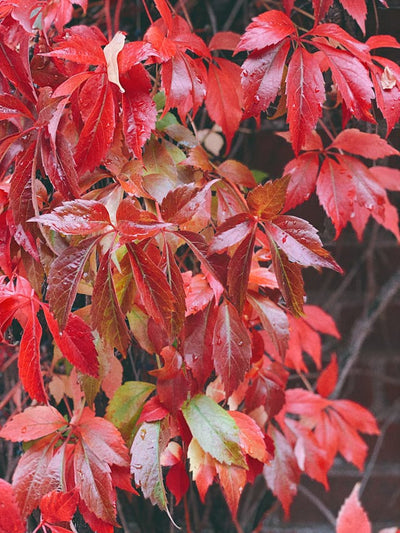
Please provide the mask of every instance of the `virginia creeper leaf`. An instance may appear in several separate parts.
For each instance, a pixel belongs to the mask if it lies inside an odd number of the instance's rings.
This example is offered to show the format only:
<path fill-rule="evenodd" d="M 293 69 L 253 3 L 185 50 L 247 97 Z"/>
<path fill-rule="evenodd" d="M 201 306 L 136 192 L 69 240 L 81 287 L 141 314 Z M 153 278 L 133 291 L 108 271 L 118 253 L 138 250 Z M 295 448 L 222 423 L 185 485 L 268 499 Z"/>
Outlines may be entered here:
<path fill-rule="evenodd" d="M 72 306 L 76 296 L 78 285 L 82 275 L 85 264 L 98 241 L 100 237 L 91 237 L 82 241 L 75 247 L 68 247 L 54 260 L 51 266 L 48 279 L 48 290 L 47 294 L 49 301 L 50 309 L 56 318 L 61 329 L 65 327 Z"/>
<path fill-rule="evenodd" d="M 116 347 L 122 355 L 126 355 L 126 351 L 130 340 L 129 332 L 123 315 L 117 299 L 111 268 L 111 253 L 109 250 L 102 258 L 98 271 L 93 291 L 91 313 L 92 311 L 92 324 L 94 329 L 97 329 L 102 339 L 111 347 Z"/>
<path fill-rule="evenodd" d="M 12 486 L 3 479 L 0 479 L 0 499 L 3 511 L 0 515 L 0 533 L 23 533 L 26 531 L 25 524 L 21 516 L 21 514 L 17 504 Z"/>
<path fill-rule="evenodd" d="M 132 269 L 136 284 L 142 296 L 143 302 L 149 315 L 157 322 L 163 324 L 167 333 L 171 332 L 171 323 L 172 313 L 174 309 L 174 296 L 164 274 L 160 269 L 143 250 L 140 246 L 130 243 L 127 246 L 131 261 Z"/>
<path fill-rule="evenodd" d="M 15 415 L 5 423 L 0 432 L 0 437 L 10 440 L 14 442 L 35 440 L 45 436 L 49 435 L 66 426 L 66 422 L 62 415 L 52 406 L 36 406 L 26 408 L 23 412 Z"/>
<path fill-rule="evenodd" d="M 300 46 L 295 50 L 288 68 L 286 88 L 288 115 L 288 119 L 292 140 L 293 150 L 297 156 L 308 136 L 314 128 L 322 112 L 322 105 L 325 100 L 325 91 L 324 80 L 318 62 L 313 54 L 312 54 Z"/>
<path fill-rule="evenodd" d="M 371 533 L 372 529 L 371 524 L 366 513 L 361 504 L 358 496 L 360 485 L 358 482 L 354 487 L 349 497 L 346 499 L 341 508 L 338 515 L 336 525 L 336 533 L 349 533 L 356 529 L 361 533 Z"/>
<path fill-rule="evenodd" d="M 221 377 L 227 397 L 231 395 L 232 393 L 239 385 L 250 366 L 251 352 L 251 342 L 248 332 L 241 319 L 235 307 L 229 301 L 224 301 L 219 307 L 215 322 L 213 338 L 213 356 L 214 364 L 217 374 Z"/>
<path fill-rule="evenodd" d="M 111 399 L 106 410 L 106 419 L 113 423 L 119 430 L 125 441 L 129 441 L 132 437 L 135 425 L 139 417 L 142 408 L 147 398 L 155 388 L 154 384 L 137 381 L 128 381 L 121 385 L 117 390 Z"/>
<path fill-rule="evenodd" d="M 48 226 L 53 229 L 61 233 L 73 235 L 88 235 L 102 230 L 108 227 L 111 223 L 107 209 L 102 203 L 93 200 L 79 199 L 74 201 L 66 202 L 50 213 L 33 218 L 32 220 Z"/>
<path fill-rule="evenodd" d="M 182 406 L 182 412 L 193 436 L 204 451 L 220 462 L 230 465 L 235 465 L 246 468 L 246 464 L 239 444 L 240 440 L 238 427 L 234 421 L 225 410 L 210 398 L 204 395 L 200 394 L 195 396 Z"/>

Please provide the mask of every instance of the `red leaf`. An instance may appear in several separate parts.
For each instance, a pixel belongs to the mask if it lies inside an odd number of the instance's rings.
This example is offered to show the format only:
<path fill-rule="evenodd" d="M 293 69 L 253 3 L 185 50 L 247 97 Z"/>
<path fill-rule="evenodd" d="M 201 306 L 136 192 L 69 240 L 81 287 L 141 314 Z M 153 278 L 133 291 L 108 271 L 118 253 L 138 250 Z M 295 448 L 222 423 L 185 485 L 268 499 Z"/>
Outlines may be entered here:
<path fill-rule="evenodd" d="M 316 25 L 309 35 L 323 36 L 334 41 L 335 41 L 341 45 L 357 58 L 366 63 L 370 62 L 369 48 L 368 44 L 361 42 L 353 37 L 342 28 L 336 24 L 328 23 Z"/>
<path fill-rule="evenodd" d="M 78 182 L 78 176 L 76 170 L 71 148 L 69 143 L 64 136 L 58 135 L 53 143 L 43 135 L 41 142 L 41 155 L 43 164 L 45 171 L 53 185 L 62 195 L 66 199 L 72 199 L 80 197 L 80 190 Z"/>
<path fill-rule="evenodd" d="M 283 358 L 286 351 L 289 337 L 289 325 L 287 316 L 284 310 L 282 309 L 268 298 L 260 295 L 251 293 L 249 296 L 249 301 L 256 311 L 265 330 L 269 335 L 279 354 Z"/>
<path fill-rule="evenodd" d="M 48 476 L 48 469 L 54 454 L 54 447 L 59 439 L 59 435 L 46 437 L 34 443 L 22 456 L 19 460 L 17 467 L 13 476 L 13 486 L 17 501 L 23 517 L 28 516 L 39 504 L 41 499 L 44 495 L 52 490 L 57 490 L 61 481 L 60 477 L 61 467 L 57 475 Z"/>
<path fill-rule="evenodd" d="M 2 21 L 0 28 L 0 70 L 6 80 L 9 80 L 26 98 L 32 102 L 36 102 L 36 94 L 33 85 L 29 63 L 29 48 L 30 34 L 23 30 L 22 26 L 10 16 L 6 16 Z"/>
<path fill-rule="evenodd" d="M 181 121 L 185 124 L 185 117 L 190 110 L 193 110 L 193 116 L 196 114 L 206 95 L 207 75 L 203 62 L 192 58 L 186 54 L 178 51 L 172 59 L 163 65 L 162 70 L 162 85 L 166 94 L 166 100 L 164 112 L 168 111 L 171 107 L 176 107 Z"/>
<path fill-rule="evenodd" d="M 0 533 L 23 533 L 26 531 L 25 524 L 23 520 L 15 498 L 12 486 L 4 480 L 0 478 L 0 500 L 3 511 L 0 515 Z"/>
<path fill-rule="evenodd" d="M 339 512 L 336 524 L 336 533 L 350 533 L 357 531 L 360 533 L 371 533 L 372 529 L 371 524 L 365 511 L 360 503 L 358 495 L 360 485 L 358 482 L 354 487 L 350 496 L 346 499 Z"/>
<path fill-rule="evenodd" d="M 353 206 L 356 192 L 351 175 L 347 169 L 342 167 L 340 164 L 331 158 L 326 158 L 322 164 L 317 184 L 317 193 L 321 204 L 332 221 L 336 230 L 337 237 L 350 219 L 353 211 Z"/>
<path fill-rule="evenodd" d="M 286 391 L 286 408 L 287 412 L 300 416 L 300 421 L 309 427 L 313 426 L 316 439 L 320 448 L 326 450 L 328 467 L 331 466 L 337 453 L 340 452 L 346 460 L 352 463 L 360 469 L 363 467 L 367 453 L 367 446 L 357 432 L 372 434 L 379 434 L 375 419 L 369 411 L 354 402 L 347 400 L 329 400 L 311 392 L 300 389 L 291 389 Z"/>
<path fill-rule="evenodd" d="M 228 465 L 215 462 L 216 470 L 218 474 L 220 484 L 223 490 L 224 495 L 233 518 L 236 518 L 240 497 L 247 480 L 247 471 L 243 468 L 238 467 L 234 465 Z"/>
<path fill-rule="evenodd" d="M 275 100 L 281 86 L 284 71 L 285 63 L 290 47 L 290 43 L 287 39 L 275 45 L 270 46 L 258 51 L 252 52 L 244 62 L 242 68 L 242 81 L 245 115 L 245 117 L 253 116 L 257 117 L 262 111 L 266 111 L 269 105 Z"/>
<path fill-rule="evenodd" d="M 106 74 L 100 74 L 94 76 L 87 81 L 79 95 L 81 111 L 84 116 L 84 126 L 80 134 L 78 143 L 76 146 L 74 155 L 79 174 L 82 174 L 88 170 L 93 171 L 96 166 L 103 160 L 111 144 L 113 138 L 115 125 L 115 112 L 113 95 Z"/>
<path fill-rule="evenodd" d="M 306 51 L 303 47 L 299 46 L 295 51 L 293 55 L 288 68 L 286 88 L 288 115 L 288 119 L 292 141 L 293 149 L 297 156 L 306 139 L 314 128 L 322 112 L 322 105 L 325 100 L 325 89 L 324 80 L 316 56 Z"/>
<path fill-rule="evenodd" d="M 45 314 L 48 326 L 56 344 L 65 358 L 80 371 L 94 377 L 98 377 L 98 372 L 99 364 L 91 330 L 87 324 L 77 315 L 70 314 L 63 332 L 60 331 L 57 323 L 54 319 L 46 306 L 42 304 L 42 308 Z"/>
<path fill-rule="evenodd" d="M 221 127 L 226 139 L 226 154 L 230 149 L 232 140 L 234 135 L 237 130 L 242 117 L 242 102 L 243 98 L 240 80 L 241 70 L 239 66 L 228 60 L 221 58 L 216 58 L 209 64 L 207 92 L 205 103 L 209 115 L 212 120 Z"/>
<path fill-rule="evenodd" d="M 133 240 L 142 240 L 153 236 L 166 228 L 171 227 L 176 230 L 176 226 L 160 221 L 153 213 L 138 208 L 135 203 L 131 198 L 126 198 L 121 201 L 118 207 L 116 215 L 117 223 L 117 229 L 120 234 Z"/>
<path fill-rule="evenodd" d="M 214 329 L 213 344 L 214 347 L 213 356 L 214 363 L 217 374 L 221 377 L 227 397 L 238 387 L 250 365 L 251 353 L 251 341 L 247 330 L 242 322 L 238 313 L 233 305 L 229 302 L 225 301 L 219 307 Z"/>
<path fill-rule="evenodd" d="M 126 355 L 127 348 L 130 341 L 130 337 L 128 329 L 116 295 L 114 283 L 111 270 L 111 251 L 108 251 L 103 257 L 99 266 L 93 291 L 91 311 L 92 317 L 93 328 L 97 330 L 104 341 L 108 346 L 117 348 L 121 354 Z"/>
<path fill-rule="evenodd" d="M 88 235 L 102 230 L 111 224 L 108 212 L 105 206 L 98 201 L 82 199 L 78 199 L 70 202 L 64 202 L 61 206 L 57 207 L 51 212 L 31 219 L 31 221 L 35 221 L 50 227 L 55 230 L 61 233 L 75 235 Z"/>
<path fill-rule="evenodd" d="M 168 488 L 175 497 L 177 505 L 181 500 L 185 493 L 186 494 L 190 486 L 190 482 L 185 466 L 182 461 L 179 461 L 170 468 L 167 474 L 166 479 L 166 484 Z"/>
<path fill-rule="evenodd" d="M 325 16 L 333 2 L 333 0 L 312 0 L 314 10 L 315 18 L 315 24 L 316 24 Z"/>
<path fill-rule="evenodd" d="M 74 431 L 80 438 L 85 449 L 90 449 L 97 457 L 97 461 L 101 461 L 110 465 L 116 465 L 120 467 L 127 467 L 129 463 L 128 451 L 120 433 L 112 423 L 101 417 L 96 417 L 93 411 L 86 407 L 75 426 Z M 74 419 L 71 419 L 71 426 L 73 426 Z"/>
<path fill-rule="evenodd" d="M 212 299 L 205 308 L 205 309 L 186 318 L 185 329 L 184 356 L 186 365 L 190 368 L 200 390 L 209 378 L 213 368 L 212 351 L 213 353 L 213 333 L 215 321 L 215 311 Z"/>
<path fill-rule="evenodd" d="M 237 411 L 230 411 L 229 413 L 235 421 L 239 429 L 240 445 L 244 453 L 257 460 L 265 464 L 270 459 L 269 454 L 266 448 L 265 440 L 265 436 L 260 428 L 254 420 L 244 413 Z"/>
<path fill-rule="evenodd" d="M 308 200 L 315 188 L 319 169 L 319 158 L 318 153 L 307 152 L 289 162 L 285 167 L 283 173 L 286 175 L 290 175 L 290 180 L 288 185 L 285 204 L 283 210 L 285 212 Z"/>
<path fill-rule="evenodd" d="M 19 375 L 22 383 L 25 389 L 31 398 L 43 403 L 47 403 L 48 401 L 40 366 L 40 343 L 42 331 L 38 318 L 36 316 L 36 310 L 31 302 L 30 310 L 31 314 L 24 326 L 24 332 L 20 342 L 18 364 Z"/>
<path fill-rule="evenodd" d="M 251 189 L 257 185 L 255 180 L 253 174 L 250 169 L 238 161 L 236 161 L 233 159 L 228 159 L 220 164 L 218 168 L 218 174 L 224 178 L 243 187 L 247 187 Z"/>
<path fill-rule="evenodd" d="M 257 187 L 248 193 L 247 202 L 250 209 L 255 214 L 265 220 L 271 219 L 280 213 L 284 205 L 286 196 L 286 192 L 290 178 L 288 175 L 273 181 L 269 181 L 262 185 L 257 186 Z"/>
<path fill-rule="evenodd" d="M 78 492 L 74 491 L 66 492 L 53 491 L 43 496 L 40 503 L 40 508 L 43 520 L 48 523 L 69 522 L 72 518 L 75 512 L 78 502 Z"/>
<path fill-rule="evenodd" d="M 38 439 L 51 434 L 66 426 L 66 422 L 62 415 L 52 406 L 36 406 L 26 408 L 23 412 L 15 415 L 5 423 L 0 432 L 0 437 L 16 442 L 21 441 L 25 442 Z"/>
<path fill-rule="evenodd" d="M 0 116 L 1 120 L 7 120 L 11 118 L 25 117 L 34 120 L 34 118 L 31 112 L 21 100 L 15 96 L 11 94 L 0 95 Z"/>
<path fill-rule="evenodd" d="M 229 50 L 233 51 L 237 46 L 240 40 L 240 34 L 234 32 L 228 31 L 222 31 L 214 34 L 211 39 L 208 45 L 210 51 L 217 50 Z"/>
<path fill-rule="evenodd" d="M 107 523 L 117 525 L 116 518 L 116 513 L 115 492 L 112 486 L 110 466 L 105 462 L 100 460 L 94 451 L 79 439 L 74 448 L 74 461 L 75 481 L 76 487 L 79 492 L 80 497 L 91 511 L 99 518 Z"/>
<path fill-rule="evenodd" d="M 332 317 L 319 307 L 312 305 L 305 305 L 304 308 L 305 314 L 303 320 L 313 328 L 319 332 L 325 334 L 333 336 L 339 339 L 340 338 L 340 334 Z"/>
<path fill-rule="evenodd" d="M 245 401 L 246 409 L 250 412 L 258 407 L 262 406 L 270 419 L 277 415 L 282 408 L 285 402 L 285 393 L 284 388 L 287 380 L 288 372 L 277 362 L 272 363 L 264 356 L 262 367 L 256 376 L 254 376 L 245 397 Z"/>
<path fill-rule="evenodd" d="M 229 248 L 238 244 L 255 228 L 255 220 L 247 213 L 240 213 L 228 219 L 217 227 L 217 229 L 211 242 L 208 250 L 209 254 L 220 253 L 225 251 Z"/>
<path fill-rule="evenodd" d="M 122 96 L 122 112 L 124 133 L 127 145 L 133 152 L 136 158 L 140 159 L 142 155 L 142 148 L 146 142 L 150 137 L 152 129 L 155 127 L 156 113 L 156 107 L 154 102 L 150 95 L 151 85 L 149 77 L 142 64 L 132 66 L 128 71 L 120 75 L 121 83 L 126 91 Z"/>
<path fill-rule="evenodd" d="M 145 403 L 140 416 L 137 422 L 137 426 L 144 422 L 153 422 L 161 420 L 165 418 L 169 413 L 168 409 L 162 405 L 158 396 L 154 396 L 149 400 Z"/>
<path fill-rule="evenodd" d="M 274 45 L 292 34 L 296 33 L 296 28 L 290 18 L 281 11 L 271 10 L 261 14 L 257 17 L 253 18 L 253 22 L 248 26 L 237 47 L 236 52 L 248 50 L 260 50 L 268 46 Z"/>
<path fill-rule="evenodd" d="M 289 513 L 289 509 L 293 499 L 297 492 L 297 486 L 300 480 L 300 472 L 295 455 L 290 445 L 282 433 L 270 425 L 269 428 L 269 433 L 274 442 L 275 448 L 275 454 L 270 464 L 266 465 L 263 473 L 269 487 L 278 498 L 282 504 L 286 517 Z"/>
<path fill-rule="evenodd" d="M 375 134 L 362 132 L 356 129 L 347 129 L 340 132 L 330 146 L 344 151 L 370 159 L 375 159 L 382 158 L 393 155 L 400 155 L 397 149 L 391 146 L 382 138 Z"/>
<path fill-rule="evenodd" d="M 189 185 L 178 187 L 168 193 L 163 200 L 161 207 L 161 213 L 165 221 L 179 225 L 189 221 L 201 210 L 205 208 L 210 189 L 215 182 L 216 181 L 210 181 L 207 185 L 200 189 Z"/>
<path fill-rule="evenodd" d="M 344 50 L 339 50 L 327 45 L 320 40 L 314 39 L 313 44 L 323 51 L 328 61 L 332 74 L 333 79 L 336 84 L 349 112 L 358 119 L 370 121 L 374 121 L 370 113 L 371 101 L 374 97 L 372 86 L 368 71 L 359 59 L 348 52 Z"/>
<path fill-rule="evenodd" d="M 265 228 L 276 244 L 287 254 L 290 261 L 307 267 L 311 266 L 317 268 L 321 267 L 330 268 L 335 270 L 341 273 L 341 269 L 326 250 L 323 248 L 316 229 L 306 221 L 297 217 L 286 215 L 282 215 L 274 218 L 272 221 L 264 222 Z"/>
<path fill-rule="evenodd" d="M 159 399 L 168 409 L 171 413 L 175 414 L 182 404 L 187 399 L 188 391 L 188 381 L 182 369 L 183 359 L 177 350 L 172 346 L 167 346 L 162 349 L 160 354 L 165 363 L 163 367 L 149 372 L 149 373 L 157 378 L 157 390 Z"/>
<path fill-rule="evenodd" d="M 101 46 L 109 44 L 97 26 L 84 26 L 82 25 L 68 28 L 63 40 L 56 44 L 56 49 L 43 55 L 49 57 L 53 57 L 74 62 L 79 64 L 88 65 L 106 65 L 106 59 L 102 50 Z"/>
<path fill-rule="evenodd" d="M 335 389 L 338 377 L 338 366 L 336 354 L 332 354 L 331 360 L 329 364 L 323 371 L 320 375 L 317 381 L 316 385 L 316 389 L 319 394 L 323 397 L 328 397 Z"/>
<path fill-rule="evenodd" d="M 250 269 L 254 251 L 255 233 L 255 225 L 252 232 L 246 236 L 236 250 L 232 257 L 228 267 L 227 278 L 229 297 L 241 316 L 246 299 Z"/>
<path fill-rule="evenodd" d="M 363 33 L 365 34 L 365 26 L 367 14 L 367 8 L 365 0 L 340 0 L 340 2 L 344 8 L 356 21 L 360 27 Z"/>
<path fill-rule="evenodd" d="M 140 246 L 131 243 L 127 245 L 133 273 L 139 291 L 140 291 L 143 302 L 148 313 L 156 322 L 163 324 L 167 333 L 171 332 L 171 320 L 174 307 L 174 297 L 170 287 L 164 274 L 160 269 L 143 250 Z"/>
<path fill-rule="evenodd" d="M 65 328 L 71 308 L 76 296 L 78 285 L 82 275 L 85 264 L 98 241 L 100 237 L 91 237 L 82 241 L 75 247 L 68 247 L 54 260 L 51 266 L 48 279 L 48 289 L 47 294 L 49 301 L 50 309 L 56 318 L 61 329 Z"/>
<path fill-rule="evenodd" d="M 238 185 L 249 188 L 252 188 L 256 186 L 256 182 L 252 173 L 248 167 L 238 161 L 229 159 L 221 163 L 218 167 L 218 172 L 221 176 Z"/>

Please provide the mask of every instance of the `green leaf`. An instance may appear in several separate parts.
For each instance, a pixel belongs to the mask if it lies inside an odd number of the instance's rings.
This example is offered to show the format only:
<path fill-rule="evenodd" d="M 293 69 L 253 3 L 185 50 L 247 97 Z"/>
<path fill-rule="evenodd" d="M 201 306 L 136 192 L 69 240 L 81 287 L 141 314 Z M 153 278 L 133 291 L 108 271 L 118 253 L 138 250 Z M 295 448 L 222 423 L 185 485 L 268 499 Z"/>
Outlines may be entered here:
<path fill-rule="evenodd" d="M 176 525 L 173 521 L 168 509 L 167 500 L 163 479 L 160 458 L 168 443 L 170 438 L 170 431 L 165 421 L 148 422 L 143 423 L 134 440 L 131 449 L 131 473 L 134 474 L 136 485 L 141 487 L 142 492 L 145 498 L 149 498 L 153 505 L 158 505 L 161 509 L 166 511 L 172 522 Z"/>
<path fill-rule="evenodd" d="M 247 469 L 247 465 L 240 448 L 239 443 L 239 430 L 236 424 L 230 415 L 212 399 L 204 395 L 200 394 L 195 396 L 182 406 L 182 412 L 194 438 L 198 441 L 202 449 L 220 462 L 228 464 L 232 464 L 243 467 Z"/>
<path fill-rule="evenodd" d="M 154 384 L 137 381 L 130 381 L 124 383 L 115 393 L 109 403 L 106 412 L 106 419 L 113 423 L 119 430 L 125 441 L 130 441 L 132 438 L 133 431 L 142 409 L 144 403 L 148 397 L 155 388 Z"/>

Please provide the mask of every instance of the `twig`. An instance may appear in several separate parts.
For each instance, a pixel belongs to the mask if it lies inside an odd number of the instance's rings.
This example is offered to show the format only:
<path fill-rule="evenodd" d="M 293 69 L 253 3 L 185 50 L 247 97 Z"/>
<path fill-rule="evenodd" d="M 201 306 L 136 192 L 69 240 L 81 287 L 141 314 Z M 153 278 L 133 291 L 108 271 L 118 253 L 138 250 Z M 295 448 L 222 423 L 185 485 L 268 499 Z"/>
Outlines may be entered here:
<path fill-rule="evenodd" d="M 333 394 L 333 398 L 337 398 L 340 394 L 343 388 L 345 382 L 352 367 L 355 363 L 360 353 L 362 347 L 375 322 L 383 312 L 392 299 L 396 294 L 400 288 L 400 268 L 396 272 L 382 287 L 374 301 L 369 307 L 369 310 L 366 316 L 360 319 L 354 324 L 348 349 L 345 355 L 345 365 L 341 373 L 335 390 Z"/>
<path fill-rule="evenodd" d="M 206 0 L 205 4 L 207 13 L 209 17 L 211 26 L 213 33 L 214 34 L 218 32 L 218 29 L 216 16 L 213 9 L 208 0 Z"/>
<path fill-rule="evenodd" d="M 222 31 L 228 31 L 233 23 L 236 16 L 243 4 L 244 4 L 245 0 L 237 0 L 223 26 Z"/>
<path fill-rule="evenodd" d="M 303 495 L 307 497 L 309 501 L 315 505 L 325 517 L 332 526 L 336 527 L 336 520 L 334 516 L 331 512 L 318 497 L 317 497 L 309 490 L 305 486 L 299 485 L 298 489 Z"/>
<path fill-rule="evenodd" d="M 400 402 L 398 399 L 391 407 L 388 415 L 384 423 L 380 429 L 382 429 L 378 437 L 369 461 L 365 469 L 363 477 L 361 483 L 359 491 L 359 497 L 361 498 L 362 494 L 365 489 L 368 482 L 371 476 L 377 460 L 379 453 L 384 441 L 385 435 L 387 431 L 390 426 L 394 421 L 398 415 L 398 410 L 400 406 Z"/>

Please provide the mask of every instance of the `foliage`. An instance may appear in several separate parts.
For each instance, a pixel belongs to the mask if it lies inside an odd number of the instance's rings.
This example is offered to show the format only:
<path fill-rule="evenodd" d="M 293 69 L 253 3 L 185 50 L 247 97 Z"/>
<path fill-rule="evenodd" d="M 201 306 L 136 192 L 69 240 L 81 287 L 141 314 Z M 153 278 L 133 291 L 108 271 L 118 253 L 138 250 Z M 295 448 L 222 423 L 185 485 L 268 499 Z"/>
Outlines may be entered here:
<path fill-rule="evenodd" d="M 28 407 L 17 409 L 1 429 L 0 437 L 24 445 L 11 484 L 1 480 L 0 497 L 9 510 L 8 526 L 0 522 L 1 531 L 25 532 L 25 521 L 37 508 L 41 512 L 35 531 L 70 532 L 78 512 L 94 531 L 108 533 L 118 525 L 117 489 L 138 495 L 131 482 L 152 502 L 170 515 L 171 494 L 186 506 L 191 477 L 203 502 L 212 483 L 219 483 L 234 521 L 243 489 L 261 473 L 288 515 L 302 472 L 328 488 L 327 474 L 338 453 L 362 470 L 368 449 L 360 434 L 379 434 L 373 415 L 352 401 L 332 398 L 339 371 L 335 354 L 312 387 L 303 374 L 322 367 L 321 335 L 340 336 L 331 317 L 319 307 L 304 304 L 303 268 L 341 270 L 309 222 L 287 212 L 307 200 L 315 190 L 338 235 L 349 222 L 360 240 L 370 216 L 400 239 L 397 211 L 388 199 L 387 190 L 399 190 L 400 172 L 375 161 L 400 154 L 385 139 L 365 130 L 365 122 L 374 124 L 379 112 L 386 122 L 386 138 L 400 116 L 400 70 L 396 64 L 375 52 L 382 48 L 400 48 L 394 38 L 380 34 L 362 42 L 326 18 L 332 2 L 312 0 L 312 25 L 304 30 L 295 21 L 294 1 L 283 1 L 283 11 L 269 9 L 255 16 L 243 33 L 217 32 L 206 43 L 166 0 L 157 0 L 142 40 L 127 39 L 118 22 L 121 1 L 115 8 L 113 29 L 109 1 L 100 12 L 107 22 L 85 23 L 92 9 L 86 2 L 24 1 L 1 0 L 0 7 L 0 203 L 0 331 L 4 354 L 11 343 L 18 354 L 18 371 Z M 295 156 L 282 177 L 257 184 L 252 169 L 228 156 L 241 121 L 254 117 L 259 124 L 265 114 L 273 120 L 286 115 L 289 131 L 281 134 L 292 145 Z M 202 112 L 203 121 L 218 125 L 226 138 L 223 161 L 202 146 L 196 120 Z M 371 531 L 354 491 L 339 513 L 337 532 L 354 531 L 352 523 Z M 366 12 L 365 2 L 341 2 L 364 32 Z M 341 114 L 342 130 L 335 137 L 320 119 L 332 110 Z M 289 373 L 301 375 L 309 389 L 287 388 Z M 127 362 L 140 359 L 140 375 L 129 375 Z"/>

